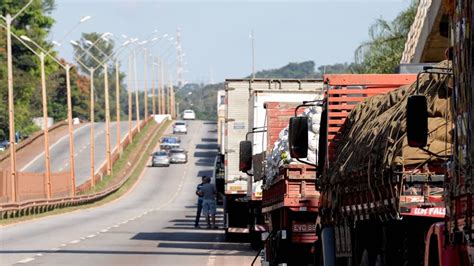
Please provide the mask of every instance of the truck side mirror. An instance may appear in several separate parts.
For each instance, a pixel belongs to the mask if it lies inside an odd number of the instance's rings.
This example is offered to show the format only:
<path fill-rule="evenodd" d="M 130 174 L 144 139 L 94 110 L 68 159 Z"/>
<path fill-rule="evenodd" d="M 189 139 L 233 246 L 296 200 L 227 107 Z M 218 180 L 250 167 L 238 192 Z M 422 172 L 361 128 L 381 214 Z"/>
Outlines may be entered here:
<path fill-rule="evenodd" d="M 252 142 L 250 141 L 241 141 L 240 143 L 239 156 L 239 170 L 246 173 L 247 171 L 251 170 L 252 166 Z"/>
<path fill-rule="evenodd" d="M 290 156 L 293 158 L 307 158 L 308 142 L 308 117 L 290 117 L 289 132 L 288 138 L 289 144 Z"/>
<path fill-rule="evenodd" d="M 428 111 L 427 100 L 424 95 L 413 95 L 408 97 L 407 106 L 407 116 L 406 121 L 407 131 L 408 145 L 411 147 L 417 147 L 419 148 L 427 146 L 428 136 Z"/>

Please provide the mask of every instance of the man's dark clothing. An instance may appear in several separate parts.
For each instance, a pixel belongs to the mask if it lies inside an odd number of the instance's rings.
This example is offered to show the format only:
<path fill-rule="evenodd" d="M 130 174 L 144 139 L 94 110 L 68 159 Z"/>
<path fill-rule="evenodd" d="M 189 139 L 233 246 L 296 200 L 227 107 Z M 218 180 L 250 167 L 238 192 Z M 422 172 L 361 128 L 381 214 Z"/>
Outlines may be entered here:
<path fill-rule="evenodd" d="M 203 204 L 203 198 L 201 193 L 201 196 L 198 196 L 198 201 L 196 217 L 195 222 L 195 227 L 199 226 L 199 223 L 202 210 Z M 202 183 L 198 185 L 196 189 L 196 193 L 201 191 L 201 189 L 203 185 L 203 183 Z"/>

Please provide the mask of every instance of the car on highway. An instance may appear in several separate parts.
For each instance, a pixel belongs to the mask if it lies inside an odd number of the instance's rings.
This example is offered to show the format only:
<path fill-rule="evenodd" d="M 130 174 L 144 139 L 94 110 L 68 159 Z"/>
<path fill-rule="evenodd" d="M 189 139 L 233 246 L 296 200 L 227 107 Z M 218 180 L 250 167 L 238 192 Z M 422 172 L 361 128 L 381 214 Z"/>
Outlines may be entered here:
<path fill-rule="evenodd" d="M 174 148 L 169 150 L 170 162 L 173 163 L 187 163 L 188 158 L 187 157 L 187 151 L 181 148 Z"/>
<path fill-rule="evenodd" d="M 162 150 L 169 150 L 173 148 L 179 148 L 180 146 L 181 141 L 179 137 L 164 137 L 161 139 L 160 148 Z"/>
<path fill-rule="evenodd" d="M 192 110 L 187 109 L 189 110 L 184 110 L 183 113 L 183 119 L 186 120 L 195 120 L 195 112 Z"/>
<path fill-rule="evenodd" d="M 187 123 L 184 121 L 176 121 L 173 127 L 173 134 L 182 133 L 187 134 Z"/>
<path fill-rule="evenodd" d="M 9 142 L 6 140 L 2 140 L 4 141 L 0 141 L 0 151 L 6 151 L 4 150 L 8 149 L 9 145 Z"/>
<path fill-rule="evenodd" d="M 169 153 L 166 151 L 157 151 L 152 154 L 152 167 L 161 166 L 169 166 L 170 164 L 170 160 Z"/>

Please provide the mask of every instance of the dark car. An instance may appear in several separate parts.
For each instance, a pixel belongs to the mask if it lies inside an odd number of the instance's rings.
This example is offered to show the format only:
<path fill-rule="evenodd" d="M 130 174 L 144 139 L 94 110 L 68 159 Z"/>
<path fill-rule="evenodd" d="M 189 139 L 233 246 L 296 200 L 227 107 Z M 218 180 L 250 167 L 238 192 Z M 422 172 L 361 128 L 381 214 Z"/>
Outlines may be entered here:
<path fill-rule="evenodd" d="M 187 151 L 181 148 L 174 148 L 169 150 L 170 162 L 173 163 L 187 163 Z"/>
<path fill-rule="evenodd" d="M 163 137 L 160 144 L 160 149 L 163 150 L 169 150 L 173 148 L 179 148 L 180 146 L 180 138 L 176 137 Z"/>
<path fill-rule="evenodd" d="M 161 166 L 169 166 L 170 164 L 170 160 L 168 152 L 164 151 L 157 151 L 152 154 L 152 167 Z"/>

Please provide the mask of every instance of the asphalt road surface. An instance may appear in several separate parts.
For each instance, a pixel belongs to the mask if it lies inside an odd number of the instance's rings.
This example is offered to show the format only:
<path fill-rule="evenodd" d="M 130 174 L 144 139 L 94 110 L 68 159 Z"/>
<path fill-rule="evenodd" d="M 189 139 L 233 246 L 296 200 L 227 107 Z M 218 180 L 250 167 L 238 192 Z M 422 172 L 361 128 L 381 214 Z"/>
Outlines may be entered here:
<path fill-rule="evenodd" d="M 209 266 L 216 265 L 250 265 L 255 253 L 248 244 L 224 242 L 224 230 L 193 229 L 197 198 L 194 193 L 201 175 L 210 174 L 216 149 L 216 124 L 191 121 L 188 131 L 194 133 L 182 136 L 182 146 L 189 151 L 189 160 L 187 164 L 179 164 L 161 168 L 147 167 L 137 185 L 126 195 L 118 200 L 103 206 L 74 212 L 57 216 L 52 216 L 15 225 L 0 227 L 0 265 L 24 264 L 29 265 L 201 265 Z M 218 225 L 222 229 L 222 209 L 218 213 Z"/>
<path fill-rule="evenodd" d="M 74 141 L 76 185 L 84 184 L 90 177 L 90 124 L 89 124 L 74 130 Z M 50 145 L 51 169 L 52 172 L 57 172 L 68 171 L 69 167 L 69 135 L 66 135 L 58 141 Z M 95 162 L 94 164 L 96 172 L 102 164 L 106 162 L 106 155 L 105 122 L 97 122 L 95 125 Z M 23 167 L 20 171 L 29 172 L 44 172 L 44 163 L 45 157 L 43 151 L 29 163 Z M 110 129 L 111 147 L 112 151 L 116 146 L 117 143 L 116 122 L 111 122 Z M 128 121 L 124 121 L 120 123 L 121 139 L 128 135 Z M 136 125 L 136 121 L 132 121 L 132 127 Z"/>

